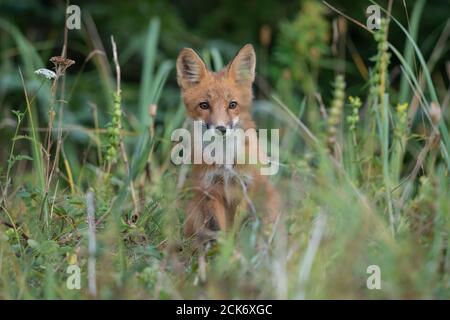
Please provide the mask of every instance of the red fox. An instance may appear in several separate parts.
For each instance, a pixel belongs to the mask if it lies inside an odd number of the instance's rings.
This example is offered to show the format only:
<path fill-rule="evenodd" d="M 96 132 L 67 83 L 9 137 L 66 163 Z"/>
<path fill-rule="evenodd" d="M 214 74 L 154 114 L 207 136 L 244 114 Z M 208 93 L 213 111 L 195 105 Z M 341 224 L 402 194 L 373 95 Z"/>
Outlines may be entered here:
<path fill-rule="evenodd" d="M 182 49 L 177 59 L 177 79 L 188 115 L 193 121 L 200 121 L 207 128 L 214 128 L 224 136 L 228 130 L 236 128 L 247 129 L 256 129 L 251 116 L 251 109 L 253 97 L 252 87 L 255 77 L 256 56 L 252 44 L 246 44 L 228 65 L 218 72 L 209 71 L 200 57 L 190 48 Z M 250 164 L 234 164 L 230 165 L 212 164 L 194 164 L 191 178 L 194 195 L 187 208 L 184 230 L 186 237 L 194 237 L 201 243 L 214 239 L 218 230 L 227 231 L 232 227 L 235 219 L 235 215 L 240 204 L 244 203 L 256 210 L 252 203 L 263 203 L 264 221 L 271 223 L 278 219 L 280 203 L 279 195 L 269 181 L 267 176 L 261 175 L 258 169 L 258 165 Z M 248 145 L 251 138 L 247 137 L 244 144 Z M 257 150 L 249 150 L 248 152 L 260 152 Z"/>

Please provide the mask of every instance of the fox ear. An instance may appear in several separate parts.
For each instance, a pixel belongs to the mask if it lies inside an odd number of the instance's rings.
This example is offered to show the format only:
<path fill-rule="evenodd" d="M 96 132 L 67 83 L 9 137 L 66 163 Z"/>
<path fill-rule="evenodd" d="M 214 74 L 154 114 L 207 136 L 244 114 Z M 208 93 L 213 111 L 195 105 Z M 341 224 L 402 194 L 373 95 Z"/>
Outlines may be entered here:
<path fill-rule="evenodd" d="M 180 87 L 185 88 L 199 83 L 206 74 L 207 70 L 205 65 L 201 58 L 197 54 L 193 49 L 187 48 L 183 48 L 178 56 L 176 65 L 177 67 L 177 80 Z"/>
<path fill-rule="evenodd" d="M 235 82 L 244 83 L 248 82 L 251 83 L 254 81 L 255 77 L 256 55 L 253 47 L 251 44 L 247 44 L 242 47 L 234 58 L 230 63 L 228 67 L 228 75 L 234 78 Z"/>

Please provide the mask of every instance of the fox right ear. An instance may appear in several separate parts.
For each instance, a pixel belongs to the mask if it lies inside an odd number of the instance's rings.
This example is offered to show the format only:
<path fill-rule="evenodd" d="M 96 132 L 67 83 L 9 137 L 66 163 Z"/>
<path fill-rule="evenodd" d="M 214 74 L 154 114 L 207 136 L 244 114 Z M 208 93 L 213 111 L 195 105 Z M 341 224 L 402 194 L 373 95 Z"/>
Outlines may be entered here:
<path fill-rule="evenodd" d="M 247 44 L 242 47 L 234 58 L 230 63 L 228 67 L 228 74 L 236 81 L 240 83 L 252 83 L 255 78 L 255 74 L 256 58 L 254 49 L 251 44 Z"/>
<path fill-rule="evenodd" d="M 205 64 L 195 51 L 189 48 L 183 48 L 178 56 L 176 65 L 177 67 L 177 80 L 180 87 L 185 88 L 194 85 L 198 84 L 201 80 L 206 74 L 207 70 Z"/>

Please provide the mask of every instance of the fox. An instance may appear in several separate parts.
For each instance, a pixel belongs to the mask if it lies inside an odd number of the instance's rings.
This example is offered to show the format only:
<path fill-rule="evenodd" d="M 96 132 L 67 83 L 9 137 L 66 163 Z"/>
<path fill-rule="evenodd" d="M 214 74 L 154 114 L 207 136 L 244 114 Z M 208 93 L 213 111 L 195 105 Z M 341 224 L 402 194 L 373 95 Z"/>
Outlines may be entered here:
<path fill-rule="evenodd" d="M 276 221 L 280 214 L 280 196 L 267 177 L 258 171 L 258 164 L 239 164 L 235 163 L 227 164 L 201 164 L 192 164 L 190 181 L 194 194 L 187 206 L 184 227 L 184 235 L 188 238 L 195 238 L 201 244 L 215 240 L 219 231 L 226 232 L 233 228 L 237 211 L 242 204 L 246 205 L 256 213 L 262 212 L 262 222 L 271 225 Z M 243 129 L 257 129 L 251 114 L 253 98 L 253 85 L 255 78 L 256 56 L 254 48 L 251 44 L 247 44 L 242 47 L 231 61 L 224 68 L 217 72 L 209 71 L 204 62 L 192 48 L 183 48 L 180 52 L 176 61 L 177 79 L 188 118 L 195 121 L 199 121 L 208 129 L 214 129 L 220 134 L 224 135 L 230 130 L 238 128 Z M 257 139 L 257 135 L 248 137 L 242 142 L 246 146 L 253 145 L 251 139 Z M 257 211 L 254 203 L 263 203 L 262 209 Z M 261 151 L 249 148 L 248 152 L 259 152 Z"/>

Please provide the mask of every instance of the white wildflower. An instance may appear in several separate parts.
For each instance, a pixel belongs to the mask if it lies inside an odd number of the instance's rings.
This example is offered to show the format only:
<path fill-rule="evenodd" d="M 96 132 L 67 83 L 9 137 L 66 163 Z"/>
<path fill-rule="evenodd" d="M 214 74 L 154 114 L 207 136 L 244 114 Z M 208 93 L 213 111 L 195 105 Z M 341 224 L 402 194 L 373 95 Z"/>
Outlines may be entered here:
<path fill-rule="evenodd" d="M 42 76 L 50 80 L 56 78 L 56 73 L 50 70 L 45 68 L 42 68 L 37 70 L 36 69 L 35 74 Z"/>

